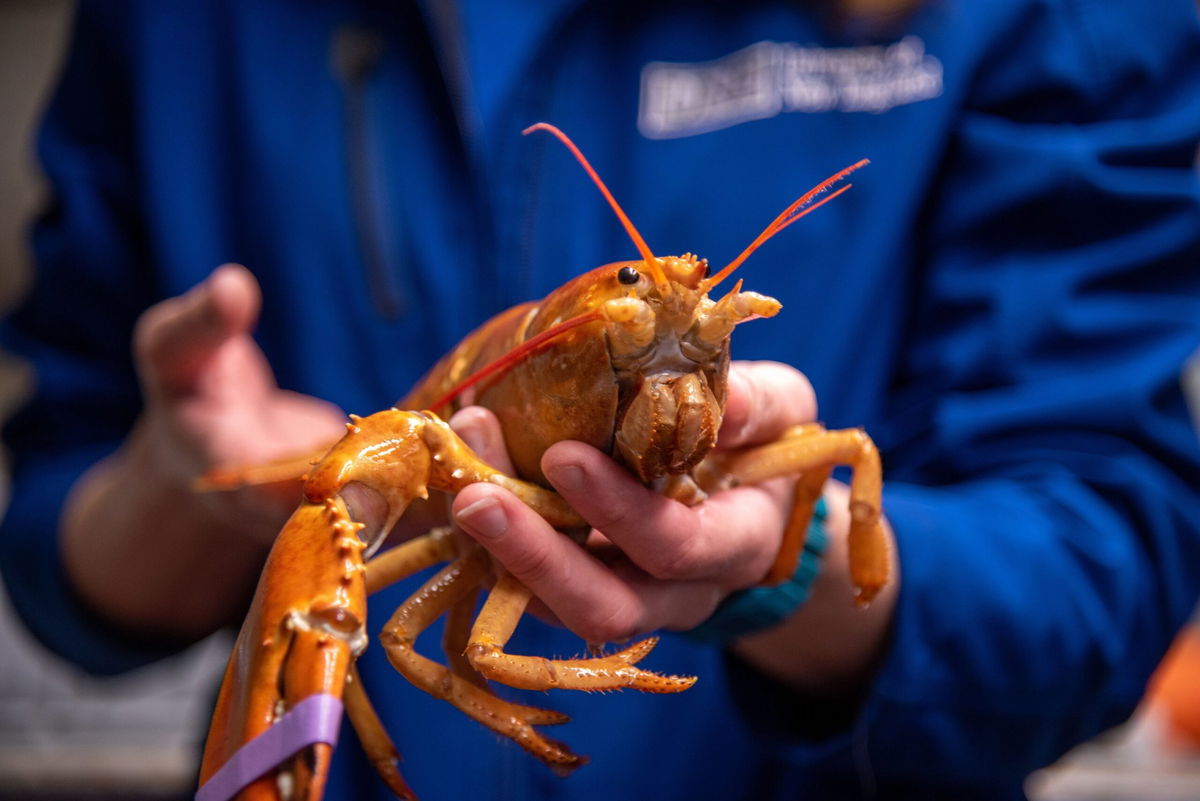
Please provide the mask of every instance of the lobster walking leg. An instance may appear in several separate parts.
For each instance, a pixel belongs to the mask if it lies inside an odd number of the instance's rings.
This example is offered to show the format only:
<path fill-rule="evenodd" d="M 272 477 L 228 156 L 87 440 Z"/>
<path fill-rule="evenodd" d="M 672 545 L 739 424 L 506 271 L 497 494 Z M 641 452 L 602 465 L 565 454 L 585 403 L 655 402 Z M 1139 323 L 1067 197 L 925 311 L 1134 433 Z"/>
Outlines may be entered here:
<path fill-rule="evenodd" d="M 414 642 L 421 632 L 448 609 L 472 591 L 487 572 L 489 565 L 483 549 L 472 549 L 469 553 L 449 565 L 432 578 L 393 614 L 380 636 L 380 641 L 394 667 L 415 686 L 436 697 L 447 701 L 469 716 L 495 731 L 512 739 L 532 754 L 550 765 L 569 770 L 582 765 L 582 759 L 563 746 L 542 736 L 533 726 L 566 722 L 566 716 L 553 711 L 506 702 L 415 651 Z"/>
<path fill-rule="evenodd" d="M 398 767 L 399 755 L 369 699 L 356 668 L 352 666 L 346 681 L 344 695 L 345 709 L 368 759 L 386 785 L 397 797 L 406 801 L 416 801 L 416 796 L 401 775 Z"/>
<path fill-rule="evenodd" d="M 479 594 L 479 588 L 474 588 L 461 599 L 451 606 L 447 614 L 444 629 L 442 650 L 446 656 L 448 668 L 464 680 L 483 688 L 487 687 L 486 679 L 471 665 L 466 653 L 469 642 L 469 636 L 475 616 L 476 604 Z"/>
<path fill-rule="evenodd" d="M 857 599 L 860 604 L 869 603 L 887 582 L 889 573 L 887 541 L 881 522 L 881 502 L 882 480 L 880 458 L 873 442 L 862 429 L 828 430 L 817 424 L 794 426 L 775 442 L 742 451 L 729 457 L 721 467 L 735 483 L 757 483 L 776 476 L 799 473 L 804 474 L 797 492 L 797 504 L 804 504 L 808 511 L 804 518 L 811 517 L 811 504 L 815 502 L 814 489 L 818 489 L 833 465 L 846 464 L 852 467 L 850 506 L 849 556 L 851 580 L 858 592 Z M 769 576 L 776 577 L 782 572 L 786 575 L 795 565 L 794 554 L 789 563 L 779 557 Z"/>
<path fill-rule="evenodd" d="M 656 637 L 647 638 L 619 652 L 606 656 L 567 660 L 554 660 L 538 657 L 507 654 L 503 649 L 516 627 L 531 597 L 530 591 L 510 574 L 503 572 L 488 597 L 471 633 L 467 654 L 473 666 L 486 677 L 517 688 L 537 690 L 556 688 L 594 691 L 630 688 L 653 693 L 672 693 L 686 690 L 696 682 L 695 677 L 661 675 L 635 667 L 636 663 L 649 654 L 658 641 Z"/>
<path fill-rule="evenodd" d="M 210 470 L 193 482 L 193 488 L 198 491 L 228 491 L 250 486 L 258 486 L 280 483 L 299 483 L 310 466 L 318 461 L 328 447 L 310 454 L 286 457 L 269 462 L 234 466 Z"/>
<path fill-rule="evenodd" d="M 439 527 L 420 537 L 415 538 L 393 548 L 370 560 L 366 565 L 365 589 L 369 595 L 435 564 L 451 560 L 456 556 L 450 527 Z"/>
<path fill-rule="evenodd" d="M 426 535 L 389 550 L 368 563 L 367 590 L 369 594 L 435 564 L 452 560 L 456 557 L 451 527 L 438 527 Z M 481 675 L 472 668 L 465 655 L 470 627 L 474 617 L 477 588 L 473 588 L 449 607 L 444 629 L 443 648 L 450 670 L 465 680 L 486 689 L 486 683 Z"/>
<path fill-rule="evenodd" d="M 399 771 L 399 754 L 370 701 L 356 667 L 352 666 L 344 687 L 345 709 L 368 759 L 386 785 L 397 797 L 406 801 L 416 801 L 416 797 Z M 365 582 L 366 593 L 371 594 L 418 571 L 455 557 L 450 528 L 444 526 L 394 548 L 368 563 Z"/>
<path fill-rule="evenodd" d="M 781 546 L 774 563 L 760 584 L 767 586 L 776 586 L 789 580 L 794 572 L 806 539 L 809 525 L 826 482 L 832 473 L 833 464 L 805 471 L 800 475 L 795 486 L 792 506 Z"/>

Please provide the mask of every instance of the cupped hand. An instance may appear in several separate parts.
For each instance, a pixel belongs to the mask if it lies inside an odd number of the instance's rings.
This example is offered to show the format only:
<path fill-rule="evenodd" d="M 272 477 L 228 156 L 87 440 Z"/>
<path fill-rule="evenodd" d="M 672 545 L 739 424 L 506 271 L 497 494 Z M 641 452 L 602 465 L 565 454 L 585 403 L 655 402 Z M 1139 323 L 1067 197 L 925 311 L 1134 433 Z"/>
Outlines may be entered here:
<path fill-rule="evenodd" d="M 718 493 L 692 508 L 647 489 L 606 455 L 582 443 L 566 441 L 554 445 L 544 455 L 541 467 L 552 484 L 594 529 L 585 548 L 562 536 L 512 495 L 493 485 L 476 484 L 460 492 L 452 510 L 462 529 L 488 549 L 503 566 L 526 585 L 560 622 L 589 642 L 616 642 L 656 629 L 688 629 L 705 620 L 728 593 L 756 584 L 766 573 L 778 551 L 790 500 L 790 481 L 777 480 Z M 784 365 L 762 362 L 733 364 L 730 374 L 727 407 L 717 447 L 732 448 L 770 441 L 790 426 L 815 420 L 817 399 L 805 376 Z M 493 464 L 504 459 L 503 445 L 496 421 L 480 409 L 451 421 L 470 444 Z"/>

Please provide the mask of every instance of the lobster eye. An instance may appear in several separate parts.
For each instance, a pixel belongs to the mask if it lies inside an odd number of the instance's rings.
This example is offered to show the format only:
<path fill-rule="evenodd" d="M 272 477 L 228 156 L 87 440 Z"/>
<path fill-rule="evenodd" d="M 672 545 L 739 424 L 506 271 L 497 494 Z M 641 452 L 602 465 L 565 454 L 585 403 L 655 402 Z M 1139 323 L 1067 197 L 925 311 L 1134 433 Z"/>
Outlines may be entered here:
<path fill-rule="evenodd" d="M 621 284 L 630 285 L 636 284 L 640 280 L 641 276 L 640 272 L 636 268 L 627 265 L 619 270 L 617 276 L 618 280 Z"/>

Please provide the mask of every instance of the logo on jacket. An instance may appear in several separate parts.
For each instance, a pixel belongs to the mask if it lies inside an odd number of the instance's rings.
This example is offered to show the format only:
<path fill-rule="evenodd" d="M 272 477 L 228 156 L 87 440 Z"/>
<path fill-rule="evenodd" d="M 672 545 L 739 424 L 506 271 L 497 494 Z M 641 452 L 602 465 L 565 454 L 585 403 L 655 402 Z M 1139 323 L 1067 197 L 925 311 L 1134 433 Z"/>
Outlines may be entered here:
<path fill-rule="evenodd" d="M 943 88 L 942 62 L 926 53 L 923 40 L 911 35 L 891 45 L 838 48 L 805 47 L 793 43 L 759 42 L 715 61 L 699 63 L 650 62 L 642 70 L 638 125 L 641 133 L 648 138 L 676 138 L 718 130 L 748 121 L 772 117 L 784 112 L 882 112 L 903 105 L 940 96 Z"/>

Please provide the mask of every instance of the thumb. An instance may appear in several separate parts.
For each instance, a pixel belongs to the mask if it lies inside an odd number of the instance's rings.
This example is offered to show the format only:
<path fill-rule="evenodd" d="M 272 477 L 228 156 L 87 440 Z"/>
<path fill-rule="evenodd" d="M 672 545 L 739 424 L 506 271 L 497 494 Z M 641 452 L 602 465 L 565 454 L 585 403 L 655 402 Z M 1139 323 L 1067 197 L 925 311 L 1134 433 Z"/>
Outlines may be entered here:
<path fill-rule="evenodd" d="M 226 264 L 218 268 L 204 281 L 183 295 L 165 300 L 148 309 L 138 320 L 134 334 L 134 352 L 139 372 L 147 396 L 176 397 L 194 392 L 206 365 L 221 346 L 235 336 L 249 333 L 257 318 L 261 304 L 261 290 L 251 273 L 240 265 Z"/>
<path fill-rule="evenodd" d="M 815 392 L 807 377 L 791 366 L 769 361 L 741 361 L 731 363 L 728 380 L 728 392 L 723 422 L 719 433 L 718 442 L 721 447 L 729 448 L 766 443 L 778 437 L 791 426 L 813 422 L 817 419 L 817 400 Z"/>
<path fill-rule="evenodd" d="M 491 411 L 479 406 L 468 406 L 458 411 L 449 421 L 450 426 L 477 455 L 491 466 L 510 475 L 515 472 L 508 453 L 499 421 Z"/>

